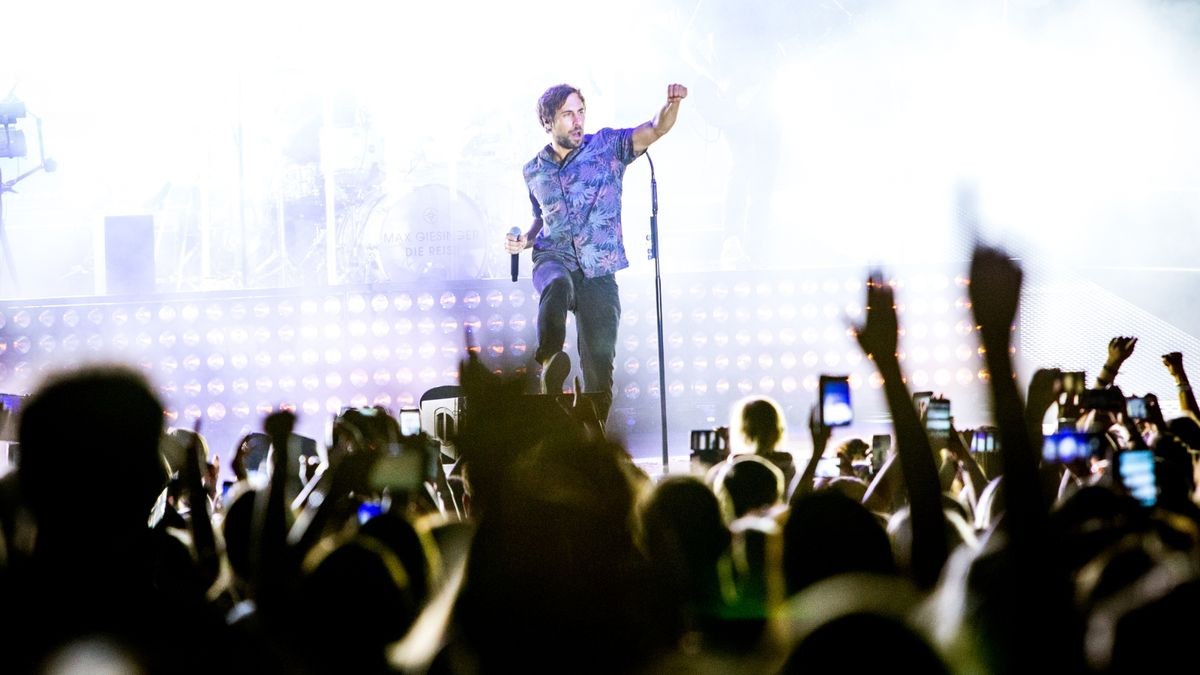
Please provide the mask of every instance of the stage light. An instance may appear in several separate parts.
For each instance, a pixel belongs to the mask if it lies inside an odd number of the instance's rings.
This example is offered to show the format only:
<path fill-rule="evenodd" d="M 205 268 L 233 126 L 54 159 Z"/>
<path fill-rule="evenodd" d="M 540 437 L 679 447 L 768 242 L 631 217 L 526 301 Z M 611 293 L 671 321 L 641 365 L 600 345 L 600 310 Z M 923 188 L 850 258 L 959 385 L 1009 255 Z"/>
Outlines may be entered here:
<path fill-rule="evenodd" d="M 519 357 L 525 355 L 528 351 L 528 345 L 526 341 L 522 339 L 517 339 L 512 342 L 510 347 L 512 354 Z"/>
<path fill-rule="evenodd" d="M 325 406 L 325 413 L 333 415 L 340 414 L 344 407 L 342 399 L 336 396 L 333 396 L 326 399 Z"/>
<path fill-rule="evenodd" d="M 708 384 L 703 380 L 697 380 L 692 383 L 691 391 L 694 396 L 701 397 L 705 396 L 708 391 Z"/>
<path fill-rule="evenodd" d="M 193 329 L 189 329 L 182 333 L 181 338 L 182 342 L 186 347 L 193 348 L 199 345 L 201 340 L 199 332 Z"/>
<path fill-rule="evenodd" d="M 959 368 L 956 372 L 956 376 L 955 378 L 959 385 L 966 386 L 973 384 L 975 379 L 975 374 L 972 370 L 965 368 Z"/>
<path fill-rule="evenodd" d="M 510 331 L 514 333 L 522 333 L 527 329 L 528 323 L 527 317 L 523 314 L 517 313 L 510 318 L 508 326 Z"/>
<path fill-rule="evenodd" d="M 206 360 L 206 364 L 210 370 L 219 370 L 223 368 L 225 361 L 224 356 L 218 353 L 214 353 L 209 355 Z"/>
<path fill-rule="evenodd" d="M 763 353 L 759 355 L 757 362 L 760 369 L 765 370 L 770 370 L 774 364 L 774 359 L 769 353 Z"/>
<path fill-rule="evenodd" d="M 406 342 L 402 342 L 397 345 L 394 351 L 396 359 L 402 362 L 408 361 L 412 356 L 414 352 L 412 345 Z"/>
<path fill-rule="evenodd" d="M 297 311 L 296 304 L 290 300 L 283 300 L 277 305 L 276 310 L 278 317 L 286 319 L 295 315 Z M 258 318 L 263 318 L 268 315 L 266 313 L 260 314 L 257 307 L 255 313 Z"/>
<path fill-rule="evenodd" d="M 708 335 L 702 332 L 697 332 L 692 334 L 691 340 L 693 348 L 699 350 L 705 348 L 708 342 Z"/>
<path fill-rule="evenodd" d="M 427 336 L 433 334 L 436 328 L 435 322 L 430 317 L 424 317 L 417 322 L 416 326 L 419 334 Z"/>
<path fill-rule="evenodd" d="M 273 379 L 270 376 L 262 375 L 255 379 L 255 388 L 257 392 L 264 394 L 270 392 L 274 385 Z"/>
<path fill-rule="evenodd" d="M 236 322 L 242 321 L 246 318 L 248 311 L 244 303 L 239 302 L 234 304 L 230 307 L 228 316 L 231 321 Z"/>
<path fill-rule="evenodd" d="M 793 376 L 785 376 L 781 381 L 781 389 L 786 393 L 790 394 L 795 392 L 798 387 L 798 380 Z"/>
<path fill-rule="evenodd" d="M 206 318 L 210 321 L 215 322 L 220 321 L 224 315 L 224 310 L 219 304 L 210 304 L 206 306 L 205 311 Z"/>
<path fill-rule="evenodd" d="M 176 410 L 168 408 L 169 409 L 164 410 L 164 419 L 170 424 L 174 423 L 179 419 L 179 414 Z"/>
<path fill-rule="evenodd" d="M 349 380 L 352 387 L 360 389 L 368 383 L 368 376 L 365 370 L 361 369 L 355 369 L 350 373 Z"/>
<path fill-rule="evenodd" d="M 350 406 L 354 408 L 363 408 L 368 406 L 368 398 L 363 393 L 358 393 L 350 398 Z"/>
<path fill-rule="evenodd" d="M 410 385 L 414 380 L 414 375 L 411 369 L 406 367 L 402 367 L 396 371 L 395 378 L 397 384 L 404 385 Z"/>
<path fill-rule="evenodd" d="M 440 324 L 440 329 L 443 335 L 454 333 L 457 333 L 459 329 L 459 324 L 457 320 L 452 317 L 445 317 Z M 523 323 L 523 316 L 522 321 Z"/>
<path fill-rule="evenodd" d="M 438 371 L 432 367 L 427 366 L 419 372 L 418 376 L 422 383 L 427 385 L 433 382 L 438 378 Z"/>
<path fill-rule="evenodd" d="M 206 335 L 206 340 L 209 345 L 215 347 L 223 346 L 225 339 L 224 333 L 218 329 L 210 329 Z"/>
<path fill-rule="evenodd" d="M 453 361 L 460 356 L 461 347 L 453 342 L 444 342 L 440 347 L 440 353 L 443 359 Z"/>
<path fill-rule="evenodd" d="M 757 335 L 757 341 L 760 346 L 766 347 L 771 345 L 774 341 L 774 334 L 769 328 L 761 328 Z"/>
<path fill-rule="evenodd" d="M 211 396 L 219 396 L 224 393 L 225 386 L 222 380 L 215 378 L 207 382 L 206 389 L 207 393 Z"/>
<path fill-rule="evenodd" d="M 834 351 L 827 351 L 824 355 L 822 360 L 825 366 L 829 368 L 833 368 L 837 366 L 841 363 L 841 356 L 840 352 Z"/>
<path fill-rule="evenodd" d="M 330 365 L 339 365 L 342 361 L 343 356 L 340 349 L 331 347 L 326 349 L 323 356 L 325 364 Z"/>
<path fill-rule="evenodd" d="M 127 323 L 129 318 L 128 311 L 122 307 L 118 307 L 113 310 L 110 316 L 112 323 L 117 326 L 123 326 Z M 18 326 L 23 328 L 28 327 L 29 323 L 28 313 L 23 310 L 16 315 L 15 320 Z"/>
<path fill-rule="evenodd" d="M 392 405 L 392 397 L 386 393 L 381 393 L 376 395 L 372 402 L 372 405 L 388 408 Z"/>
<path fill-rule="evenodd" d="M 476 291 L 469 291 L 462 297 L 462 303 L 465 308 L 472 310 L 477 309 L 482 300 L 480 294 Z"/>
<path fill-rule="evenodd" d="M 753 392 L 754 388 L 754 384 L 752 380 L 744 377 L 739 379 L 736 384 L 736 387 L 739 394 L 745 396 Z"/>
<path fill-rule="evenodd" d="M 737 369 L 743 371 L 748 370 L 754 361 L 749 354 L 742 353 L 737 356 L 735 362 Z"/>
<path fill-rule="evenodd" d="M 230 356 L 230 365 L 236 370 L 241 370 L 246 368 L 248 364 L 248 357 L 243 353 L 239 352 Z"/>
<path fill-rule="evenodd" d="M 320 362 L 320 354 L 316 349 L 308 348 L 302 351 L 300 356 L 302 364 L 306 366 L 313 366 Z"/>
<path fill-rule="evenodd" d="M 487 330 L 492 333 L 499 333 L 504 328 L 505 322 L 499 314 L 492 314 L 487 320 Z"/>
<path fill-rule="evenodd" d="M 435 302 L 431 293 L 426 292 L 420 294 L 417 298 L 416 304 L 420 311 L 425 312 L 432 308 Z"/>
<path fill-rule="evenodd" d="M 641 390 L 638 384 L 634 382 L 630 382 L 624 387 L 623 392 L 624 397 L 628 400 L 637 400 L 641 394 Z"/>
<path fill-rule="evenodd" d="M 730 315 L 727 309 L 722 306 L 714 307 L 711 314 L 713 322 L 720 323 L 724 323 L 728 321 Z"/>
<path fill-rule="evenodd" d="M 431 342 L 424 342 L 418 347 L 417 352 L 420 359 L 426 361 L 432 358 L 437 351 L 435 345 Z"/>
<path fill-rule="evenodd" d="M 341 326 L 336 323 L 327 323 L 322 329 L 323 341 L 335 341 L 340 339 L 342 333 Z"/>
<path fill-rule="evenodd" d="M 365 311 L 367 304 L 366 299 L 360 294 L 355 293 L 348 296 L 346 300 L 346 308 L 349 313 L 355 314 L 359 314 Z"/>
<path fill-rule="evenodd" d="M 692 365 L 693 369 L 699 372 L 703 372 L 707 371 L 708 365 L 708 359 L 703 356 L 697 356 L 693 358 Z"/>
<path fill-rule="evenodd" d="M 110 339 L 110 344 L 116 351 L 125 351 L 129 346 L 129 337 L 124 333 L 118 333 Z"/>
<path fill-rule="evenodd" d="M 719 354 L 714 357 L 713 363 L 715 368 L 719 370 L 727 370 L 730 364 L 730 358 L 725 354 Z"/>
<path fill-rule="evenodd" d="M 728 334 L 723 331 L 719 331 L 713 334 L 713 346 L 719 349 L 725 348 L 729 345 L 730 339 Z"/>
<path fill-rule="evenodd" d="M 390 348 L 385 345 L 377 345 L 371 348 L 371 355 L 374 360 L 380 362 L 388 360 L 392 354 Z"/>
<path fill-rule="evenodd" d="M 254 362 L 257 367 L 261 369 L 268 368 L 272 362 L 272 358 L 271 354 L 265 351 L 259 351 L 254 356 Z"/>
<path fill-rule="evenodd" d="M 724 377 L 717 380 L 714 389 L 720 395 L 726 395 L 730 391 L 731 385 L 730 381 Z"/>
<path fill-rule="evenodd" d="M 413 301 L 412 296 L 408 293 L 399 293 L 392 297 L 392 306 L 396 312 L 408 312 L 413 306 Z"/>
<path fill-rule="evenodd" d="M 233 404 L 230 409 L 233 415 L 238 418 L 245 418 L 249 416 L 250 412 L 250 408 L 248 404 L 244 402 L 238 402 Z"/>
<path fill-rule="evenodd" d="M 246 394 L 249 390 L 250 387 L 248 379 L 243 377 L 238 377 L 231 381 L 231 389 L 233 393 L 240 396 Z"/>
<path fill-rule="evenodd" d="M 281 391 L 289 394 L 295 391 L 297 384 L 296 378 L 290 375 L 284 375 L 278 379 L 278 387 Z"/>
<path fill-rule="evenodd" d="M 452 292 L 446 291 L 441 294 L 438 301 L 439 304 L 443 310 L 450 310 L 457 304 L 457 296 Z"/>
<path fill-rule="evenodd" d="M 295 352 L 289 349 L 285 349 L 278 354 L 275 361 L 281 366 L 289 369 L 296 365 L 298 360 Z"/>
<path fill-rule="evenodd" d="M 936 369 L 933 375 L 933 382 L 939 387 L 944 387 L 952 381 L 952 375 L 948 369 Z"/>
<path fill-rule="evenodd" d="M 105 314 L 100 309 L 94 308 L 88 312 L 87 317 L 90 323 L 97 326 L 103 323 Z M 14 317 L 14 324 L 15 322 L 15 315 Z"/>
<path fill-rule="evenodd" d="M 89 349 L 97 352 L 103 349 L 103 339 L 97 334 L 92 334 L 87 337 L 86 343 Z"/>
<path fill-rule="evenodd" d="M 62 345 L 65 352 L 74 352 L 79 349 L 81 342 L 79 337 L 73 333 L 63 338 Z M 0 346 L 0 354 L 3 354 L 4 348 Z"/>
<path fill-rule="evenodd" d="M 192 379 L 183 385 L 182 392 L 189 397 L 195 397 L 202 391 L 202 387 L 198 380 Z"/>
<path fill-rule="evenodd" d="M 302 405 L 302 409 L 307 416 L 314 416 L 320 413 L 320 402 L 315 399 L 306 399 Z"/>
<path fill-rule="evenodd" d="M 52 327 L 54 324 L 57 316 L 49 310 L 44 310 L 38 314 L 38 321 L 43 327 L 48 328 Z"/>
<path fill-rule="evenodd" d="M 377 338 L 382 338 L 388 335 L 390 328 L 389 324 L 386 320 L 380 319 L 376 319 L 371 324 L 371 333 Z"/>
<path fill-rule="evenodd" d="M 769 375 L 765 375 L 760 378 L 758 384 L 759 390 L 765 393 L 769 393 L 773 392 L 776 383 L 774 378 Z"/>
<path fill-rule="evenodd" d="M 368 355 L 368 350 L 363 344 L 354 344 L 349 351 L 349 357 L 352 362 L 360 362 L 366 359 Z"/>
<path fill-rule="evenodd" d="M 299 305 L 299 311 L 302 316 L 311 317 L 316 315 L 318 311 L 318 303 L 312 299 L 303 299 Z"/>
<path fill-rule="evenodd" d="M 391 371 L 381 368 L 376 370 L 375 370 L 372 376 L 372 380 L 375 385 L 382 387 L 390 383 L 391 379 Z"/>
<path fill-rule="evenodd" d="M 751 311 L 745 307 L 737 307 L 734 311 L 733 315 L 736 322 L 740 325 L 749 325 L 752 315 Z"/>
<path fill-rule="evenodd" d="M 928 373 L 922 369 L 913 370 L 909 378 L 915 388 L 922 389 L 928 385 L 930 379 Z"/>
<path fill-rule="evenodd" d="M 317 375 L 309 373 L 311 374 L 304 375 L 301 379 L 301 385 L 304 390 L 309 391 L 316 391 L 321 385 L 321 380 Z"/>
<path fill-rule="evenodd" d="M 53 338 L 49 336 L 44 336 L 38 340 L 39 349 L 45 353 L 50 353 L 54 351 L 56 344 Z"/>

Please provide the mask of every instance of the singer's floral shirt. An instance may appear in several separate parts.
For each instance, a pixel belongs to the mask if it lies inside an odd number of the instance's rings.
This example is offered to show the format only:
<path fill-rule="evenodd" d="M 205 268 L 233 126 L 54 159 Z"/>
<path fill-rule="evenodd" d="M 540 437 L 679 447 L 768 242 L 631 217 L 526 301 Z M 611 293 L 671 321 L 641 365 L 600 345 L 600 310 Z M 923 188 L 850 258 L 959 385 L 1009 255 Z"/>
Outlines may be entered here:
<path fill-rule="evenodd" d="M 626 166 L 637 158 L 633 150 L 633 130 L 604 128 L 594 134 L 584 136 L 581 146 L 570 153 L 560 165 L 549 144 L 523 168 L 524 177 L 530 193 L 534 218 L 543 218 L 543 225 L 533 244 L 533 259 L 535 264 L 546 256 L 560 260 L 570 269 L 579 269 L 589 278 L 612 274 L 629 266 L 623 245 L 621 217 L 622 181 Z"/>

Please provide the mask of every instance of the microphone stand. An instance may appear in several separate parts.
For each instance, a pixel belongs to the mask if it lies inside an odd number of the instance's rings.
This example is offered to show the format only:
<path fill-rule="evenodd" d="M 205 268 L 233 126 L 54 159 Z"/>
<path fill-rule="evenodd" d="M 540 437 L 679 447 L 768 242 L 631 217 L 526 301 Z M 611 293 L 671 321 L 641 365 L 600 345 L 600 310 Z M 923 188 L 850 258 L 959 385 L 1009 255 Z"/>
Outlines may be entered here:
<path fill-rule="evenodd" d="M 653 162 L 647 151 L 646 156 L 650 166 L 651 178 L 652 213 L 650 219 L 650 234 L 646 237 L 649 242 L 648 259 L 654 259 L 655 278 L 656 320 L 657 324 L 660 407 L 662 438 L 662 463 L 664 475 L 668 473 L 669 465 L 668 438 L 665 369 L 665 361 L 662 298 L 662 290 L 657 217 L 658 212 L 657 189 Z"/>

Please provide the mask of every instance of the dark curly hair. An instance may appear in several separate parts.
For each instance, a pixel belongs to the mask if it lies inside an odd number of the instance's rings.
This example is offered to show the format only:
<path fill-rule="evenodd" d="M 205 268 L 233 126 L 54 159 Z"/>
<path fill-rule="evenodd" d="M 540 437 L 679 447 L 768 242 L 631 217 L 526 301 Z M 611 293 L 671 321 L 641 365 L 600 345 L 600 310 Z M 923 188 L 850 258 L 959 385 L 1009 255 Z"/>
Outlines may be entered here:
<path fill-rule="evenodd" d="M 585 102 L 582 94 L 579 89 L 567 84 L 561 84 L 549 87 L 539 98 L 537 104 L 537 110 L 540 123 L 544 126 L 552 123 L 556 114 L 568 97 L 572 94 L 578 95 L 581 101 Z"/>

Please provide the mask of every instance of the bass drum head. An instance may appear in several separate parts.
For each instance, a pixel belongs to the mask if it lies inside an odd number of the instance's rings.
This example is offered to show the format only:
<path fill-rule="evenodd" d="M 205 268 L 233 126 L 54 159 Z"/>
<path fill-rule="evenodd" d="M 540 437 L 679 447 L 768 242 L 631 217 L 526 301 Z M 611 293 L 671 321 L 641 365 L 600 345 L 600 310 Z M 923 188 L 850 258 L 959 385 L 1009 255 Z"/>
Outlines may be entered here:
<path fill-rule="evenodd" d="M 363 232 L 365 247 L 378 267 L 377 276 L 386 281 L 410 281 L 422 279 L 455 280 L 474 280 L 482 277 L 485 261 L 484 231 L 486 219 L 473 202 L 462 193 L 436 183 L 419 187 L 397 198 L 383 198 L 372 209 Z"/>

